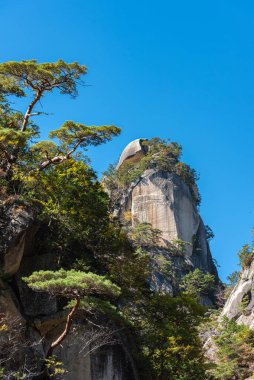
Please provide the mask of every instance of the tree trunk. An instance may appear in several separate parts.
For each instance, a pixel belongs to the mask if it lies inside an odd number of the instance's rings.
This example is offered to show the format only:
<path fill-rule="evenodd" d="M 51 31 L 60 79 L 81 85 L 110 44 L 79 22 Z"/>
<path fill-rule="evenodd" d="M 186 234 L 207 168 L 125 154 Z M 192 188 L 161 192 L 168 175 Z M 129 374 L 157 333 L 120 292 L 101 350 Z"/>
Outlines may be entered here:
<path fill-rule="evenodd" d="M 53 355 L 53 350 L 62 343 L 65 338 L 68 334 L 70 330 L 73 318 L 77 311 L 79 307 L 80 303 L 80 298 L 78 295 L 76 298 L 76 302 L 69 314 L 68 314 L 66 322 L 64 331 L 62 333 L 56 340 L 52 342 L 50 347 L 46 356 L 46 358 L 48 358 Z"/>

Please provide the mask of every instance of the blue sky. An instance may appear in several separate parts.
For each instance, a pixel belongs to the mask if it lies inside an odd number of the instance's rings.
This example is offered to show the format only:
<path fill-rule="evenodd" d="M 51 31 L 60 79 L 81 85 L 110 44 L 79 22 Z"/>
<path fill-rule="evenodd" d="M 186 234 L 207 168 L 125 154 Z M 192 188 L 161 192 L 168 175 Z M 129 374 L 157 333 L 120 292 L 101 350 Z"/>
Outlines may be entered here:
<path fill-rule="evenodd" d="M 252 1 L 239 2 L 234 0 L 206 1 L 159 1 L 74 0 L 70 2 L 57 0 L 31 1 L 0 0 L 0 29 L 2 38 L 0 53 L 0 61 L 29 59 L 36 58 L 39 62 L 54 61 L 60 58 L 70 62 L 75 61 L 87 65 L 86 87 L 80 89 L 78 98 L 74 100 L 61 96 L 54 95 L 43 100 L 43 108 L 51 115 L 40 119 L 44 139 L 48 130 L 56 128 L 67 119 L 97 125 L 114 124 L 122 128 L 121 136 L 108 144 L 89 151 L 93 165 L 99 174 L 107 168 L 108 164 L 116 161 L 125 145 L 130 141 L 139 137 L 155 137 L 170 138 L 183 146 L 183 159 L 200 173 L 199 185 L 202 196 L 200 211 L 205 223 L 210 225 L 216 235 L 211 245 L 213 255 L 220 265 L 219 271 L 223 281 L 237 266 L 237 252 L 241 246 L 252 239 L 251 230 L 254 225 L 254 204 L 253 200 L 254 178 L 253 172 L 254 154 L 253 144 L 254 129 L 254 5 Z"/>

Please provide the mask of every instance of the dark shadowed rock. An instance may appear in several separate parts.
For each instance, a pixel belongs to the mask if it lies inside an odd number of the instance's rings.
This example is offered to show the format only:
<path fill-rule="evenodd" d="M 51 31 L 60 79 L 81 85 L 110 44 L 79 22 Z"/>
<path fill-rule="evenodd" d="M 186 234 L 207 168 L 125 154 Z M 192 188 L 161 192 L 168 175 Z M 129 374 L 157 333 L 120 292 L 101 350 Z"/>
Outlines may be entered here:
<path fill-rule="evenodd" d="M 31 207 L 25 203 L 22 203 L 17 201 L 10 204 L 0 205 L 0 260 L 1 270 L 5 277 L 7 276 L 11 276 L 17 272 L 24 254 L 29 247 L 30 243 L 36 232 L 37 228 L 35 225 L 35 221 L 36 211 Z"/>

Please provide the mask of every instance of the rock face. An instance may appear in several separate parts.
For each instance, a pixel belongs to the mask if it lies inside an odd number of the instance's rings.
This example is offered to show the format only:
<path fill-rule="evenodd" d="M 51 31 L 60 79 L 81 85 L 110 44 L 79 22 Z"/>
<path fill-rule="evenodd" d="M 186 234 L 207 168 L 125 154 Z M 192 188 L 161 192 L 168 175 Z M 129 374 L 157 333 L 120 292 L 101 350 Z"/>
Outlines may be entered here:
<path fill-rule="evenodd" d="M 235 287 L 232 291 L 225 305 L 221 314 L 221 317 L 225 316 L 230 319 L 235 319 L 238 324 L 244 324 L 248 326 L 252 329 L 254 329 L 254 308 L 253 310 L 254 302 L 254 295 L 253 291 L 254 279 L 254 262 L 253 260 L 249 267 L 243 270 L 237 283 Z"/>
<path fill-rule="evenodd" d="M 117 167 L 117 169 L 121 166 L 124 161 L 133 162 L 137 161 L 143 156 L 146 151 L 145 147 L 141 143 L 147 139 L 136 139 L 128 144 L 122 153 L 119 160 Z"/>
<path fill-rule="evenodd" d="M 57 354 L 68 369 L 68 373 L 63 378 L 67 380 L 87 380 L 91 379 L 96 380 L 135 380 L 139 379 L 133 374 L 133 369 L 125 354 L 121 345 L 107 346 L 101 348 L 97 350 L 96 354 L 91 353 L 84 351 L 81 355 L 82 345 L 78 344 L 77 341 L 70 337 L 67 337 L 63 347 L 58 350 Z"/>
<path fill-rule="evenodd" d="M 211 273 L 217 278 L 217 271 L 213 262 L 206 236 L 205 227 L 197 209 L 190 190 L 187 184 L 177 175 L 173 173 L 160 170 L 154 168 L 146 170 L 136 182 L 132 183 L 122 196 L 120 200 L 116 214 L 123 217 L 126 212 L 131 214 L 132 221 L 132 225 L 145 222 L 151 224 L 153 228 L 159 229 L 162 233 L 162 240 L 160 244 L 160 250 L 164 257 L 167 257 L 166 247 L 168 243 L 179 239 L 187 243 L 185 246 L 185 263 L 193 268 L 198 268 Z M 142 143 L 142 138 L 129 143 L 121 155 L 118 167 L 131 158 L 134 162 L 139 160 Z M 157 285 L 161 283 L 169 292 L 170 286 L 168 279 L 163 275 L 155 271 Z"/>
<path fill-rule="evenodd" d="M 11 203 L 1 207 L 0 213 L 1 217 L 0 224 L 0 258 L 1 268 L 6 277 L 11 276 L 17 272 L 19 268 L 22 259 L 29 246 L 29 244 L 33 237 L 36 231 L 36 227 L 34 224 L 35 211 L 28 207 L 28 205 L 16 202 Z"/>
<path fill-rule="evenodd" d="M 18 272 L 23 258 L 29 249 L 30 243 L 33 238 L 37 228 L 34 222 L 35 218 L 35 211 L 28 207 L 28 205 L 19 203 L 14 201 L 1 207 L 0 212 L 0 313 L 11 316 L 15 318 L 21 318 L 20 309 L 18 300 L 9 284 L 9 280 Z"/>
<path fill-rule="evenodd" d="M 18 351 L 15 355 L 15 361 L 17 365 L 26 363 L 29 369 L 30 364 L 35 372 L 40 373 L 46 351 L 50 343 L 58 337 L 64 328 L 67 314 L 66 310 L 59 311 L 62 307 L 57 299 L 46 294 L 36 293 L 29 289 L 22 280 L 23 276 L 30 275 L 33 271 L 57 268 L 53 255 L 38 253 L 34 250 L 34 242 L 38 228 L 36 220 L 36 211 L 24 203 L 13 200 L 10 204 L 2 205 L 0 211 L 0 318 L 5 317 L 18 328 L 19 334 L 17 342 L 13 343 L 13 350 L 18 346 Z M 75 379 L 80 380 L 138 380 L 134 363 L 128 353 L 127 345 L 123 343 L 112 346 L 104 346 L 95 351 L 89 345 L 89 351 L 82 353 L 78 339 L 70 336 L 63 343 L 56 353 L 59 359 L 63 361 L 64 367 L 67 371 L 63 378 L 67 380 Z M 29 343 L 22 345 L 22 341 L 28 342 L 29 338 Z M 14 367 L 9 368 L 14 371 Z"/>
<path fill-rule="evenodd" d="M 194 237 L 197 233 L 200 223 L 200 218 L 192 199 L 188 186 L 175 174 L 160 171 L 154 170 L 148 170 L 143 174 L 141 179 L 132 190 L 131 209 L 130 208 L 133 218 L 133 222 L 148 222 L 155 228 L 159 229 L 162 233 L 163 239 L 167 242 L 177 239 L 192 243 Z M 188 247 L 188 254 L 191 255 L 192 248 Z"/>

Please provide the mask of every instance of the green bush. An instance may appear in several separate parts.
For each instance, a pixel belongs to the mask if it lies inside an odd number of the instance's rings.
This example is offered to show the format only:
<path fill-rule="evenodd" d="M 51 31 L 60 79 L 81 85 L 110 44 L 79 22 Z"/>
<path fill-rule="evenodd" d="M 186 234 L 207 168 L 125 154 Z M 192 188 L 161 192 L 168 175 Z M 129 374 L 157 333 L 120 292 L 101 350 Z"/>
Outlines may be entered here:
<path fill-rule="evenodd" d="M 218 380 L 244 380 L 254 375 L 252 365 L 254 358 L 254 332 L 244 325 L 238 325 L 235 321 L 224 318 L 222 322 L 217 325 L 217 329 L 215 337 L 213 339 L 214 343 L 217 348 L 216 357 L 217 355 L 217 362 L 209 372 L 213 379 Z"/>
<path fill-rule="evenodd" d="M 214 276 L 207 272 L 204 272 L 199 269 L 195 269 L 195 270 L 185 275 L 180 285 L 180 289 L 184 290 L 185 293 L 191 295 L 195 297 L 199 297 L 203 295 L 208 295 L 211 291 L 215 289 L 215 280 Z"/>
<path fill-rule="evenodd" d="M 240 263 L 240 264 L 243 269 L 249 266 L 250 266 L 251 263 L 254 257 L 253 247 L 247 244 L 242 247 L 242 249 L 238 252 L 238 256 Z"/>

